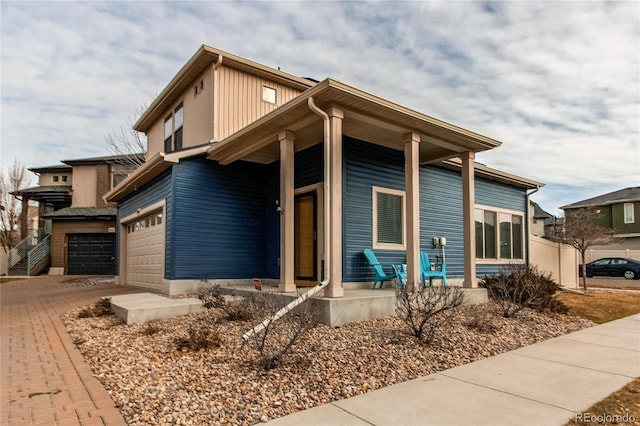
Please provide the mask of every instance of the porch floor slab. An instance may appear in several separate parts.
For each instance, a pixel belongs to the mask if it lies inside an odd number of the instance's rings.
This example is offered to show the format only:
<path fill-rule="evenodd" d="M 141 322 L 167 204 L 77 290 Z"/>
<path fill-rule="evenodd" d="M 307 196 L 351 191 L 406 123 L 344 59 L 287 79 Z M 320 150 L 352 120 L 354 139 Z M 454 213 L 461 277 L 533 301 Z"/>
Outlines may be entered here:
<path fill-rule="evenodd" d="M 135 323 L 143 323 L 151 321 L 167 319 L 174 317 L 204 311 L 201 300 L 195 298 L 171 299 L 151 293 L 137 293 L 133 294 L 120 295 L 111 297 L 111 307 L 114 314 L 128 324 Z"/>

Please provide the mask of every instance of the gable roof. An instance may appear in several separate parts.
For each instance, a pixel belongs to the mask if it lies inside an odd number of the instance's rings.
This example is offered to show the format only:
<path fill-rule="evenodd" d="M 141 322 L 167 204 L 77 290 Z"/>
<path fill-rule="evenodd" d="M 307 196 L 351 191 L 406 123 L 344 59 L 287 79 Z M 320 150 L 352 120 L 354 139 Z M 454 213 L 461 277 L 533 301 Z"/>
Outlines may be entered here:
<path fill-rule="evenodd" d="M 552 218 L 553 216 L 540 207 L 536 202 L 532 201 L 530 201 L 531 205 L 533 206 L 534 210 L 533 218 L 536 219 L 545 219 Z"/>
<path fill-rule="evenodd" d="M 601 206 L 626 202 L 631 202 L 640 201 L 640 187 L 630 187 L 615 191 L 577 202 L 560 207 L 562 209 L 582 208 L 586 207 Z"/>
<path fill-rule="evenodd" d="M 296 76 L 249 60 L 203 44 L 155 99 L 133 126 L 135 130 L 146 133 L 153 123 L 162 116 L 165 112 L 182 94 L 205 69 L 221 60 L 224 65 L 242 71 L 277 82 L 281 84 L 301 90 L 311 87 L 315 84 L 313 80 Z"/>

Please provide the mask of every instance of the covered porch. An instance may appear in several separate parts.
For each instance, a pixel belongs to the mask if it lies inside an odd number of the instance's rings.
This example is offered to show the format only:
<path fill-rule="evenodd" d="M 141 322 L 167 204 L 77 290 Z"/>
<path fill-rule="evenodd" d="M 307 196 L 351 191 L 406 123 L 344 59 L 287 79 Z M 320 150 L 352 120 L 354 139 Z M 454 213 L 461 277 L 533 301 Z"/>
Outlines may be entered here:
<path fill-rule="evenodd" d="M 295 295 L 297 281 L 300 275 L 300 261 L 303 244 L 296 234 L 300 221 L 295 219 L 302 189 L 316 194 L 318 224 L 313 266 L 318 272 L 315 276 L 325 288 L 323 297 L 349 299 L 350 290 L 357 291 L 351 283 L 347 290 L 343 283 L 344 242 L 343 227 L 343 198 L 348 197 L 343 186 L 344 167 L 343 145 L 345 136 L 402 152 L 404 157 L 403 248 L 405 252 L 409 284 L 419 282 L 420 230 L 420 166 L 459 158 L 462 178 L 463 233 L 464 247 L 464 274 L 463 287 L 471 289 L 477 287 L 475 257 L 474 196 L 474 153 L 500 146 L 499 142 L 390 102 L 328 78 L 286 104 L 229 137 L 212 145 L 207 151 L 207 158 L 225 166 L 240 160 L 262 164 L 279 163 L 279 198 L 275 207 L 280 213 L 280 247 L 278 292 Z M 295 153 L 322 143 L 323 180 L 312 187 L 296 188 L 294 182 L 297 165 L 294 160 Z M 372 297 L 384 297 L 379 290 L 373 290 Z M 393 292 L 389 290 L 389 298 L 393 299 Z"/>

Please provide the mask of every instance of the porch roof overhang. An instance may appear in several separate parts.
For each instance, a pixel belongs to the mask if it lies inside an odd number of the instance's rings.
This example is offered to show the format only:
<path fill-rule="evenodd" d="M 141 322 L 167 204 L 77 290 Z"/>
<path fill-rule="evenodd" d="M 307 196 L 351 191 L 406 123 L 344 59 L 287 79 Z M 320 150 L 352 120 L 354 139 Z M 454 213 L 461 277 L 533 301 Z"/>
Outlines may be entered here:
<path fill-rule="evenodd" d="M 25 188 L 14 192 L 13 194 L 17 196 L 21 196 L 31 200 L 48 204 L 58 205 L 71 203 L 71 193 L 72 187 L 68 185 L 56 185 L 54 186 L 37 186 L 29 188 Z"/>
<path fill-rule="evenodd" d="M 501 142 L 405 107 L 332 79 L 326 79 L 275 110 L 209 148 L 207 158 L 226 165 L 239 159 L 266 164 L 279 160 L 278 134 L 286 129 L 296 134 L 296 150 L 300 150 L 312 145 L 319 143 L 323 140 L 323 122 L 308 106 L 308 99 L 313 98 L 315 104 L 322 109 L 333 107 L 341 109 L 344 113 L 343 134 L 352 137 L 399 150 L 403 149 L 405 135 L 412 132 L 420 136 L 420 164 L 437 162 L 455 157 L 464 152 L 480 152 L 500 146 Z"/>
<path fill-rule="evenodd" d="M 105 194 L 102 198 L 107 202 L 118 202 L 152 180 L 163 172 L 179 162 L 183 158 L 191 157 L 205 154 L 210 145 L 204 145 L 183 150 L 170 153 L 165 153 L 161 152 L 155 155 L 138 168 L 133 172 L 117 186 Z"/>

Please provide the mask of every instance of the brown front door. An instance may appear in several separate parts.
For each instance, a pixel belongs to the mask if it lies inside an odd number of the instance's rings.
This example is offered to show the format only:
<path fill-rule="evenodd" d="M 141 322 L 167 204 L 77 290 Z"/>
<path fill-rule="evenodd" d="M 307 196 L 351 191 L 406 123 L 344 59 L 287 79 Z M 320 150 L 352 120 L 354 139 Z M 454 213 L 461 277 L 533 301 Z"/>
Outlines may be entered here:
<path fill-rule="evenodd" d="M 313 286 L 317 285 L 317 229 L 316 206 L 316 191 L 307 193 L 300 194 L 295 197 L 295 202 L 294 227 L 295 231 L 294 240 L 295 247 L 294 264 L 295 283 L 299 286 Z"/>

